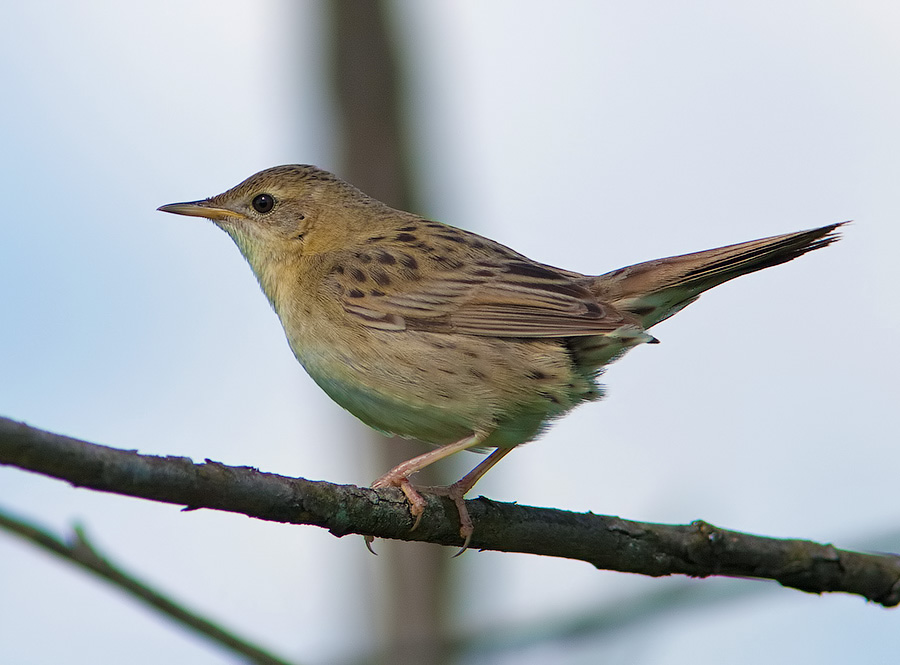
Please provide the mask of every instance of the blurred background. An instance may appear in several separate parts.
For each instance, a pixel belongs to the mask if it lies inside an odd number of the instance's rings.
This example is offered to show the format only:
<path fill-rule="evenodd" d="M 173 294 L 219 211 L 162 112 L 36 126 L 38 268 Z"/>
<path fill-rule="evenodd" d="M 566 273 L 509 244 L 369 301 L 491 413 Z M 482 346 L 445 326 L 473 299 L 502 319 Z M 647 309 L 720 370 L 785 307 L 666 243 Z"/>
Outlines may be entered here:
<path fill-rule="evenodd" d="M 275 316 L 229 238 L 206 221 L 156 213 L 158 205 L 217 194 L 262 168 L 283 163 L 312 163 L 335 172 L 388 202 L 490 236 L 540 261 L 592 274 L 650 259 L 851 219 L 842 241 L 824 251 L 718 288 L 653 331 L 663 344 L 637 349 L 606 373 L 607 400 L 578 409 L 539 441 L 515 451 L 479 484 L 473 496 L 678 524 L 701 518 L 734 530 L 831 542 L 840 547 L 900 551 L 897 426 L 900 247 L 900 5 L 887 1 L 650 3 L 501 1 L 287 2 L 287 0 L 6 3 L 0 30 L 0 189 L 4 196 L 0 260 L 0 413 L 42 428 L 142 453 L 207 458 L 293 476 L 365 485 L 412 449 L 375 437 L 321 393 L 294 360 Z M 64 483 L 3 466 L 0 470 L 0 506 L 61 532 L 80 522 L 109 557 L 198 610 L 298 663 L 685 663 L 896 663 L 897 614 L 852 596 L 811 596 L 761 581 L 650 579 L 598 570 L 579 562 L 471 550 L 452 562 L 449 548 L 379 542 L 373 558 L 358 538 L 337 539 L 321 529 L 281 525 L 75 489 Z M 0 661 L 7 663 L 230 663 L 237 658 L 62 562 L 0 531 Z M 451 480 L 481 459 L 469 454 L 444 470 Z"/>

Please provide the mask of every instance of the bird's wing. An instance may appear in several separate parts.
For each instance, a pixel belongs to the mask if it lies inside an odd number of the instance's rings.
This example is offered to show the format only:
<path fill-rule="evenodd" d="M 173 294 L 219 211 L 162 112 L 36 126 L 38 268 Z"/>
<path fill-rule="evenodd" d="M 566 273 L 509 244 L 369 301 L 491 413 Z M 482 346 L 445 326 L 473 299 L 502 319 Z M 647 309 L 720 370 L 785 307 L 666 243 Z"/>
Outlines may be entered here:
<path fill-rule="evenodd" d="M 422 330 L 505 337 L 553 337 L 586 336 L 609 333 L 625 326 L 640 330 L 635 319 L 598 300 L 587 287 L 582 276 L 533 262 L 510 250 L 506 255 L 494 253 L 479 256 L 465 255 L 448 247 L 446 253 L 425 253 L 421 257 L 375 248 L 363 257 L 369 260 L 345 263 L 332 274 L 345 311 L 369 327 L 391 330 Z"/>

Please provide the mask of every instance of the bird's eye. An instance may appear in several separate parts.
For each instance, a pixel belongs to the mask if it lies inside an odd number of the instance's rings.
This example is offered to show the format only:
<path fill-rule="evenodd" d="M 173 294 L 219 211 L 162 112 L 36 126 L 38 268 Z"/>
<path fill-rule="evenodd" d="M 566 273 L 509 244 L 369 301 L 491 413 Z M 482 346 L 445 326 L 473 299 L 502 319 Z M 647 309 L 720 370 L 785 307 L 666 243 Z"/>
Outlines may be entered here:
<path fill-rule="evenodd" d="M 268 194 L 260 194 L 252 199 L 252 207 L 258 212 L 264 214 L 270 212 L 273 208 L 275 204 L 275 200 L 274 197 Z"/>

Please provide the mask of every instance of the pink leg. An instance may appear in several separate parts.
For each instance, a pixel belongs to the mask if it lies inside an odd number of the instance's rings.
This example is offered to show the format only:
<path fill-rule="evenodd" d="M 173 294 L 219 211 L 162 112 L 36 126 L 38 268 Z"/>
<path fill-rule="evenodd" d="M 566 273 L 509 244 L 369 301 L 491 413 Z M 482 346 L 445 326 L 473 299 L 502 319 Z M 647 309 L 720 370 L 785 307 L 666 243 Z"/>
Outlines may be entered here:
<path fill-rule="evenodd" d="M 453 500 L 457 508 L 460 519 L 460 534 L 464 539 L 464 543 L 461 549 L 453 556 L 459 556 L 467 549 L 474 529 L 473 523 L 465 505 L 464 496 L 488 471 L 514 448 L 497 448 L 462 479 L 447 487 L 430 487 L 422 489 L 441 495 L 447 496 Z"/>
<path fill-rule="evenodd" d="M 461 494 L 465 494 L 495 465 L 514 448 L 510 447 L 508 448 L 497 448 L 469 473 L 460 480 L 450 487 L 459 487 Z"/>
<path fill-rule="evenodd" d="M 435 462 L 457 452 L 476 446 L 488 436 L 483 433 L 475 433 L 470 436 L 455 442 L 430 451 L 400 464 L 379 478 L 372 484 L 372 488 L 399 487 L 403 492 L 409 501 L 411 514 L 415 519 L 413 530 L 417 527 L 425 508 L 426 502 L 408 480 L 410 475 Z"/>

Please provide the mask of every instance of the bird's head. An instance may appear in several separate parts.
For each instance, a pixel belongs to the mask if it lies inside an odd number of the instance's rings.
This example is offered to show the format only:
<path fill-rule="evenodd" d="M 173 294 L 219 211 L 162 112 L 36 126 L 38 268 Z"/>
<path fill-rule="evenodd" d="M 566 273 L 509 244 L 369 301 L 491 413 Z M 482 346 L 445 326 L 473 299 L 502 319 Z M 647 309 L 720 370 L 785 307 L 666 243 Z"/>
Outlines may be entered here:
<path fill-rule="evenodd" d="M 335 250 L 350 245 L 357 236 L 370 234 L 391 211 L 387 206 L 369 197 L 331 173 L 309 165 L 286 165 L 271 168 L 257 173 L 231 189 L 206 199 L 161 206 L 158 210 L 170 213 L 209 218 L 232 237 L 255 271 L 259 270 L 261 262 L 279 257 L 315 254 Z"/>

